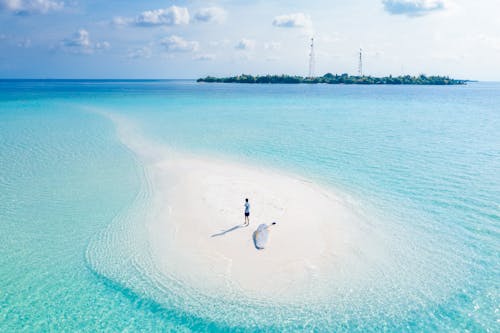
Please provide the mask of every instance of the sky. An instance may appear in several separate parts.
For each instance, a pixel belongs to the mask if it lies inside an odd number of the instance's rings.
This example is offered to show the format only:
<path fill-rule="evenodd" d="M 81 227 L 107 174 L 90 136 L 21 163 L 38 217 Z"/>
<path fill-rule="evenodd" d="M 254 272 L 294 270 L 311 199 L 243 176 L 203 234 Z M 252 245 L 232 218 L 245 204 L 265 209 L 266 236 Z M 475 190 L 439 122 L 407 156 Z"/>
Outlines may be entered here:
<path fill-rule="evenodd" d="M 322 75 L 328 72 L 357 74 L 360 47 L 363 51 L 363 74 L 376 76 L 408 74 L 447 75 L 455 78 L 491 81 L 500 81 L 500 0 L 278 0 L 211 0 L 148 1 L 106 0 L 0 0 L 0 78 L 197 78 L 209 75 L 224 76 L 243 74 L 283 74 L 308 75 L 310 38 L 314 37 L 315 75 Z"/>

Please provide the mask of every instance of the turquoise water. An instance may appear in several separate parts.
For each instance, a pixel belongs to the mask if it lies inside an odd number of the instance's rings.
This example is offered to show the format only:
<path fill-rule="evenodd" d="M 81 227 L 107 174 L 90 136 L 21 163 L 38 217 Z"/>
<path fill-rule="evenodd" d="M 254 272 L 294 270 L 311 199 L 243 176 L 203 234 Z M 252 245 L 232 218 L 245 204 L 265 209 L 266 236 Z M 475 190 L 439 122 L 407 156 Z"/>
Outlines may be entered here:
<path fill-rule="evenodd" d="M 498 331 L 500 323 L 500 83 L 473 83 L 466 86 L 436 87 L 404 86 L 255 85 L 198 84 L 191 81 L 0 81 L 0 331 L 93 331 L 97 330 L 126 331 L 297 331 Z M 312 311 L 313 304 L 297 304 L 292 307 L 276 307 L 274 320 L 260 322 L 245 318 L 244 307 L 229 307 L 216 303 L 205 315 L 182 306 L 182 296 L 161 303 L 151 293 L 95 271 L 84 256 L 93 238 L 136 202 L 141 186 L 141 163 L 118 140 L 113 124 L 102 112 L 121 114 L 137 124 L 146 137 L 168 147 L 292 171 L 333 188 L 360 203 L 373 217 L 372 223 L 394 240 L 392 265 L 400 274 L 387 273 L 387 279 L 372 281 L 372 288 L 333 295 L 328 309 Z M 405 275 L 405 265 L 422 267 Z"/>

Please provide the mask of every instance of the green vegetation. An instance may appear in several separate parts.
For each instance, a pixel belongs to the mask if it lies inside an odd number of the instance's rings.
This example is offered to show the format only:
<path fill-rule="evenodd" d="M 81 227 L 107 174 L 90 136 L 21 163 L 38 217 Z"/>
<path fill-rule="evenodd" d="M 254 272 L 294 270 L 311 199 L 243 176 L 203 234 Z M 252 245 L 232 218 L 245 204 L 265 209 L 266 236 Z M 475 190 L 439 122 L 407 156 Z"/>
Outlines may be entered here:
<path fill-rule="evenodd" d="M 424 75 L 416 76 L 409 76 L 411 75 L 392 77 L 394 76 L 383 77 L 361 76 L 351 76 L 347 74 L 336 75 L 328 73 L 320 77 L 306 78 L 301 76 L 279 75 L 273 75 L 255 76 L 242 74 L 237 76 L 222 78 L 208 76 L 197 80 L 197 82 L 235 83 L 251 83 L 284 84 L 293 84 L 304 83 L 315 84 L 319 83 L 334 84 L 384 84 L 399 85 L 403 84 L 422 85 L 458 85 L 465 84 L 467 80 L 458 80 L 443 76 L 428 76 Z"/>

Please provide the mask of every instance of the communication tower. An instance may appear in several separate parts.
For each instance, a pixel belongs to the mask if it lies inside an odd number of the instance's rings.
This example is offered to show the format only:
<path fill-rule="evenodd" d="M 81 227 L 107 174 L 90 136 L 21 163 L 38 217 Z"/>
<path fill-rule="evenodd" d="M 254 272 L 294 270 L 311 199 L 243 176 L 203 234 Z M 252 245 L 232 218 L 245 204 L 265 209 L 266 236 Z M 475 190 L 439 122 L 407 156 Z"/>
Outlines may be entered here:
<path fill-rule="evenodd" d="M 362 50 L 360 47 L 359 53 L 359 57 L 358 72 L 359 76 L 363 76 L 363 72 L 362 55 Z"/>
<path fill-rule="evenodd" d="M 311 38 L 310 50 L 309 59 L 309 78 L 313 78 L 315 74 L 315 64 L 314 45 L 314 38 Z"/>

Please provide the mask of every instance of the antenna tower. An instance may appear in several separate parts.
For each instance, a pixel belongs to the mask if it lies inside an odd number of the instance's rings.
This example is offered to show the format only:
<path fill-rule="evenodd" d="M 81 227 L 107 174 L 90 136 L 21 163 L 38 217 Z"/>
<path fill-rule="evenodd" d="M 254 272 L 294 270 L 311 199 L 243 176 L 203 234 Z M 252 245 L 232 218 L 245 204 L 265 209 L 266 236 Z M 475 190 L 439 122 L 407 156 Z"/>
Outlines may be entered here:
<path fill-rule="evenodd" d="M 315 70 L 315 65 L 314 46 L 314 38 L 311 38 L 310 50 L 309 59 L 309 78 L 313 78 L 315 74 L 314 72 Z"/>
<path fill-rule="evenodd" d="M 362 57 L 362 50 L 360 47 L 359 53 L 359 57 L 358 72 L 359 76 L 363 76 L 363 72 Z"/>

